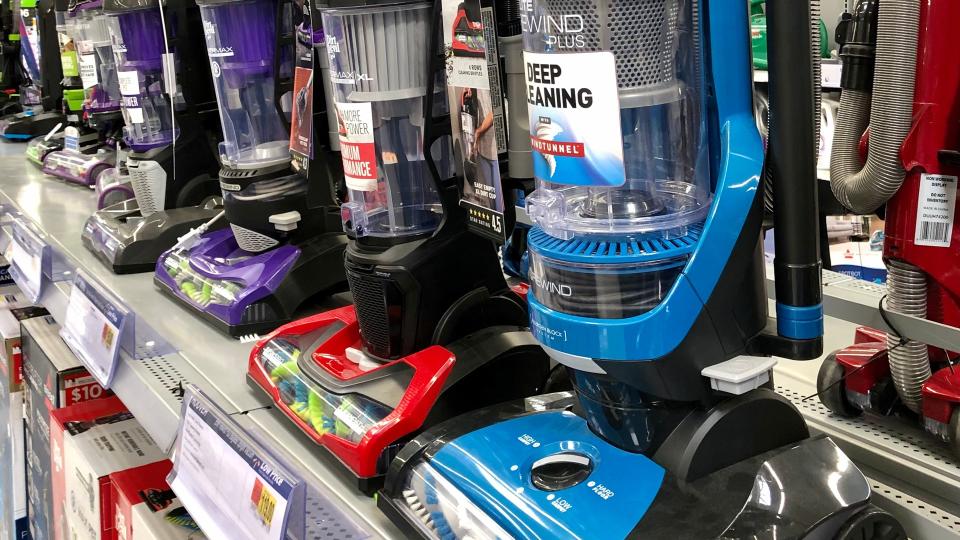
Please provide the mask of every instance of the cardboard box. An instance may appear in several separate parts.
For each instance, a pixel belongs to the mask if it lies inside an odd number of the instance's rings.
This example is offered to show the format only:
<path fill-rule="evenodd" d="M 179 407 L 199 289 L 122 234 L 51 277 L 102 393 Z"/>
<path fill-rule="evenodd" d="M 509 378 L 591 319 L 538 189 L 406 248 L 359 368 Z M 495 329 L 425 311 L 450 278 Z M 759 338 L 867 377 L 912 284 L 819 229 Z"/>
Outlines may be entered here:
<path fill-rule="evenodd" d="M 49 315 L 25 320 L 21 325 L 21 346 L 25 387 L 26 462 L 28 520 L 33 540 L 48 540 L 52 539 L 51 450 L 50 442 L 51 411 L 82 402 L 102 398 L 110 395 L 93 378 L 59 336 L 59 326 Z"/>
<path fill-rule="evenodd" d="M 112 492 L 114 535 L 104 540 L 181 540 L 205 538 L 168 485 L 166 479 L 172 467 L 172 462 L 165 460 L 136 468 L 110 474 L 109 481 Z"/>
<path fill-rule="evenodd" d="M 73 540 L 95 540 L 113 538 L 115 521 L 111 505 L 112 493 L 109 483 L 109 474 L 165 460 L 165 454 L 116 396 L 72 405 L 52 412 L 51 435 L 51 453 L 54 539 Z"/>
<path fill-rule="evenodd" d="M 5 345 L 0 352 L 0 425 L 2 429 L 0 433 L 0 540 L 30 538 L 27 517 L 25 473 L 25 439 L 23 415 L 24 404 L 23 383 L 20 348 L 20 320 L 35 316 L 41 316 L 47 313 L 45 309 L 32 307 L 25 309 L 10 309 L 0 308 L 0 335 Z"/>

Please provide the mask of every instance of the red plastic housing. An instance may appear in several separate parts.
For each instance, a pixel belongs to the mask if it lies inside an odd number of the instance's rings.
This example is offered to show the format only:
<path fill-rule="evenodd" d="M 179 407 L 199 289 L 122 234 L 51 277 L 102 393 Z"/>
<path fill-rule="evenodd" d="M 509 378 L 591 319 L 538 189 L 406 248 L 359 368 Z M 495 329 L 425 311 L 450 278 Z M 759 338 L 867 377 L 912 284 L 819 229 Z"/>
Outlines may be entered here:
<path fill-rule="evenodd" d="M 380 474 L 377 466 L 384 449 L 421 428 L 441 393 L 445 382 L 456 361 L 455 356 L 442 346 L 432 346 L 407 357 L 364 371 L 346 357 L 346 348 L 361 348 L 359 326 L 353 306 L 348 306 L 289 323 L 279 328 L 256 344 L 249 355 L 248 374 L 271 398 L 279 409 L 312 439 L 329 450 L 359 478 L 370 478 Z M 392 412 L 365 433 L 358 444 L 329 433 L 319 434 L 285 404 L 271 378 L 258 361 L 260 353 L 267 342 L 277 337 L 303 335 L 338 322 L 344 325 L 312 353 L 312 361 L 338 379 L 346 381 L 384 369 L 399 363 L 406 363 L 414 372 L 411 380 L 397 406 Z"/>
<path fill-rule="evenodd" d="M 939 150 L 960 150 L 960 67 L 955 54 L 956 21 L 960 20 L 960 2 L 950 1 L 921 2 L 920 29 L 918 40 L 918 59 L 914 106 L 914 125 L 902 148 L 901 155 L 903 166 L 908 172 L 905 182 L 888 204 L 886 212 L 884 257 L 904 260 L 928 273 L 928 319 L 954 326 L 960 326 L 960 227 L 954 225 L 949 248 L 916 245 L 915 238 L 918 201 L 922 174 L 960 175 L 958 167 L 939 161 Z"/>

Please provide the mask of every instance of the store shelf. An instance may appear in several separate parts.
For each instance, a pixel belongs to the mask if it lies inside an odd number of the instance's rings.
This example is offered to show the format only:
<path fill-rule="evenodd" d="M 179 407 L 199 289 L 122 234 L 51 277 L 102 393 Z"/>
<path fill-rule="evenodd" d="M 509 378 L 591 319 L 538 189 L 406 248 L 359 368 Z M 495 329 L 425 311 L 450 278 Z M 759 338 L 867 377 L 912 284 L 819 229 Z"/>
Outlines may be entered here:
<path fill-rule="evenodd" d="M 252 345 L 227 337 L 155 289 L 152 273 L 118 276 L 113 274 L 82 246 L 80 234 L 86 219 L 95 209 L 94 191 L 46 177 L 22 157 L 24 146 L 0 142 L 0 204 L 7 204 L 38 225 L 47 235 L 47 240 L 54 251 L 107 287 L 135 313 L 138 325 L 145 324 L 169 342 L 178 352 L 164 356 L 150 356 L 136 361 L 127 354 L 122 357 L 112 388 L 141 423 L 162 446 L 171 447 L 179 422 L 182 384 L 194 383 L 227 413 L 243 416 L 243 424 L 258 431 L 259 438 L 282 449 L 304 479 L 325 498 L 331 501 L 374 538 L 402 538 L 401 534 L 377 508 L 374 500 L 359 493 L 350 483 L 344 472 L 275 411 L 268 409 L 269 400 L 249 388 L 245 379 L 247 358 Z M 68 281 L 46 286 L 41 302 L 61 322 L 71 286 Z"/>
<path fill-rule="evenodd" d="M 857 418 L 843 418 L 833 414 L 823 406 L 816 394 L 816 380 L 822 358 L 807 362 L 781 360 L 775 369 L 776 390 L 796 404 L 813 431 L 830 436 L 864 472 L 873 484 L 875 502 L 901 520 L 912 538 L 944 539 L 960 537 L 960 460 L 952 456 L 946 445 L 936 440 L 919 426 L 898 418 L 889 418 L 866 414 Z M 863 325 L 885 328 L 876 307 L 886 291 L 885 287 L 829 271 L 823 273 L 825 321 L 824 355 L 851 344 L 857 327 Z M 906 334 L 918 340 L 918 335 L 936 335 L 939 340 L 960 339 L 960 331 L 918 319 L 898 316 L 890 318 Z M 773 310 L 773 281 L 768 279 L 768 289 Z M 772 276 L 772 268 L 768 265 L 767 274 Z"/>

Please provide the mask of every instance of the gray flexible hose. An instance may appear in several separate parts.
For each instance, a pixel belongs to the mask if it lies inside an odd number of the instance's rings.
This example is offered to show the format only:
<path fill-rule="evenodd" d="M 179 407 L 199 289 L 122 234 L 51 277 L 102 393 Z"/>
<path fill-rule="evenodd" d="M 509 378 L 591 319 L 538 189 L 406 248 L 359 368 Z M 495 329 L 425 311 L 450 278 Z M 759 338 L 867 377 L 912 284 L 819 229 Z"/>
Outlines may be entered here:
<path fill-rule="evenodd" d="M 899 336 L 888 334 L 887 339 L 891 375 L 897 392 L 903 404 L 916 413 L 921 413 L 923 383 L 932 376 L 927 344 L 911 340 L 901 345 Z M 892 259 L 887 261 L 888 273 L 888 307 L 891 311 L 920 318 L 927 318 L 927 286 L 925 273 L 916 267 L 901 261 Z"/>
<path fill-rule="evenodd" d="M 900 187 L 906 174 L 900 160 L 900 149 L 912 125 L 912 118 L 919 23 L 919 0 L 894 0 L 880 3 L 873 95 L 853 90 L 843 90 L 832 150 L 831 163 L 831 185 L 834 194 L 843 205 L 856 213 L 869 215 L 892 197 Z M 863 164 L 860 158 L 860 140 L 868 124 L 872 127 L 867 163 Z"/>

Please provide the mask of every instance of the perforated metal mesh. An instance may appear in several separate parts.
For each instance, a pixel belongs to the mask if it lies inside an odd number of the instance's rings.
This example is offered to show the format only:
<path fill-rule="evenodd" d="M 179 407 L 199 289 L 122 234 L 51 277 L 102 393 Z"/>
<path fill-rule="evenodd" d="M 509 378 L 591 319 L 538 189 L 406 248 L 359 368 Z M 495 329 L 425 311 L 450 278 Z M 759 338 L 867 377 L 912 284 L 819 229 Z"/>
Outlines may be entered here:
<path fill-rule="evenodd" d="M 251 230 L 232 224 L 231 226 L 232 231 L 239 247 L 247 252 L 256 253 L 262 252 L 272 248 L 278 245 L 278 240 Z"/>
<path fill-rule="evenodd" d="M 128 167 L 133 189 L 141 214 L 146 217 L 165 208 L 166 174 L 162 167 L 155 162 L 145 161 L 141 162 L 128 162 Z"/>
<path fill-rule="evenodd" d="M 652 87 L 674 86 L 676 78 L 677 33 L 681 0 L 618 0 L 614 1 L 578 0 L 546 0 L 546 4 L 551 15 L 576 14 L 583 18 L 585 45 L 577 51 L 595 51 L 610 50 L 615 54 L 618 85 L 622 90 L 636 90 Z"/>

